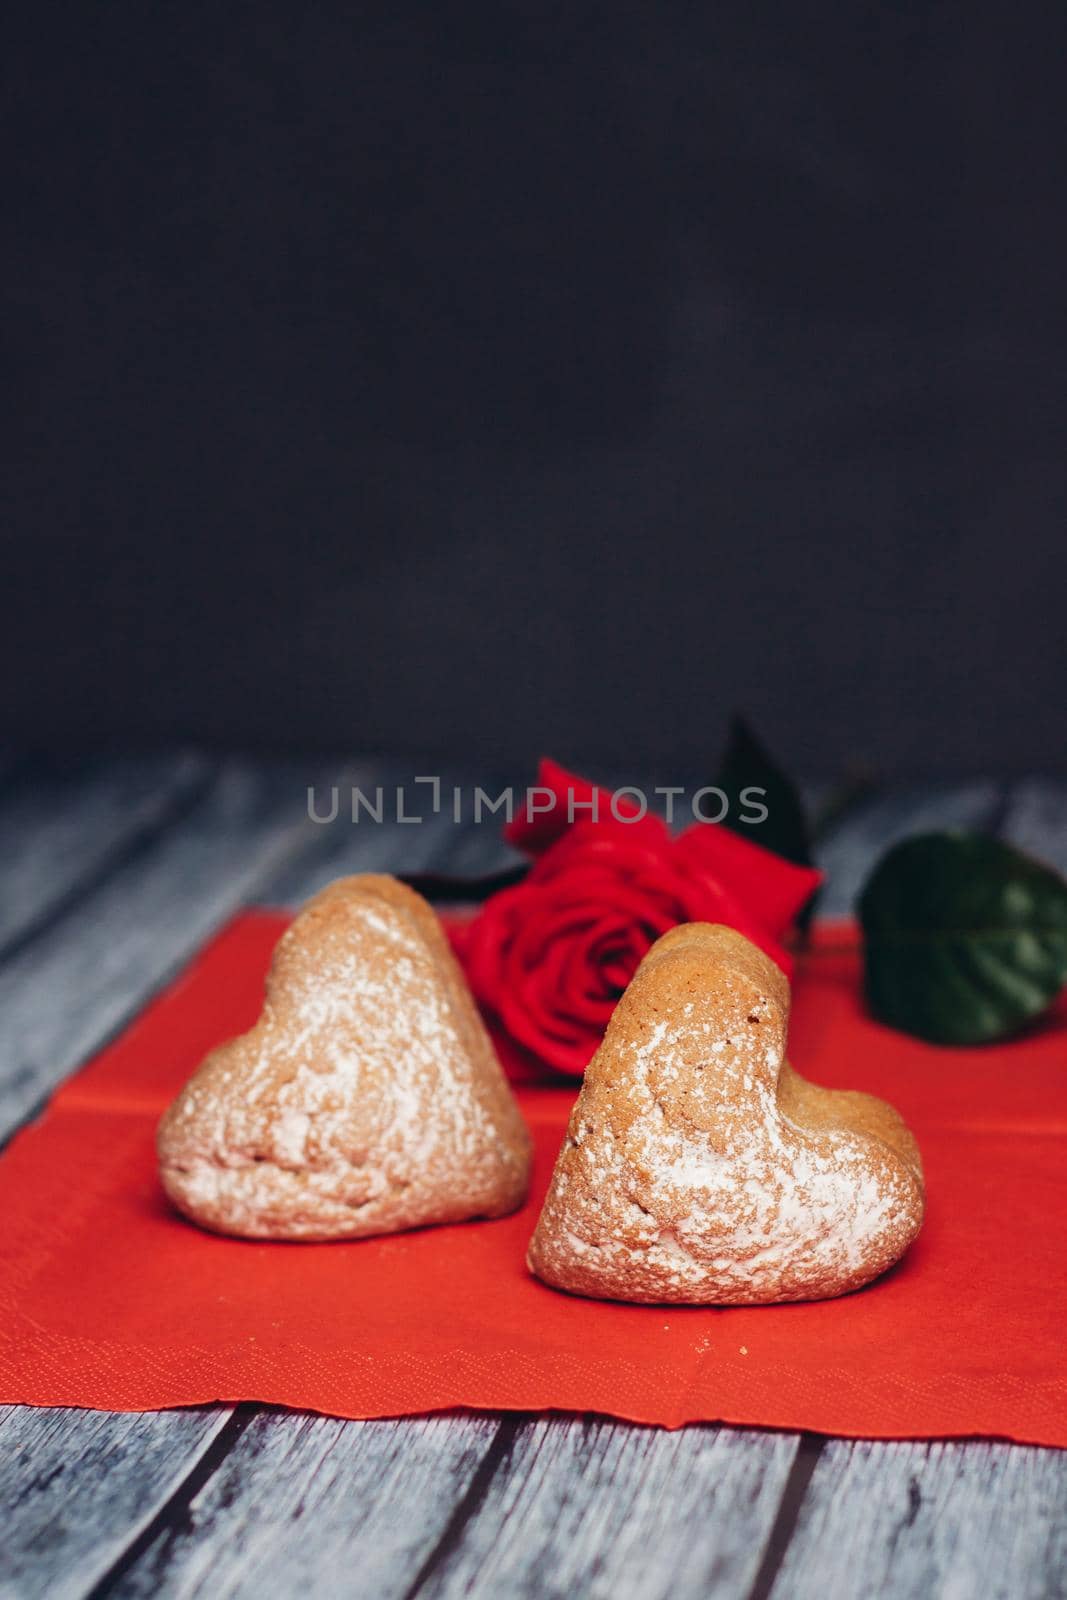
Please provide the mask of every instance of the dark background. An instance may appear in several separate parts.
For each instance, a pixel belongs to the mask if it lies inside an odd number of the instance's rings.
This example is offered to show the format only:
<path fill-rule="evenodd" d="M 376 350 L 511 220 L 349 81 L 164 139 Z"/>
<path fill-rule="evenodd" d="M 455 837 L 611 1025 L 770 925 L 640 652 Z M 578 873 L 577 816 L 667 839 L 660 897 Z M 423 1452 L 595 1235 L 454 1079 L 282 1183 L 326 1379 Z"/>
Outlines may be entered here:
<path fill-rule="evenodd" d="M 745 709 L 786 763 L 815 774 L 860 761 L 899 775 L 1065 768 L 1064 445 L 1061 112 L 1064 74 L 1058 10 L 751 6 L 317 7 L 266 0 L 255 8 L 151 5 L 39 8 L 6 49 L 6 329 L 10 391 L 0 605 L 1 738 L 47 745 L 194 740 L 249 746 L 439 753 L 483 763 L 528 760 L 544 749 L 573 762 L 692 767 L 716 750 L 731 708 Z"/>

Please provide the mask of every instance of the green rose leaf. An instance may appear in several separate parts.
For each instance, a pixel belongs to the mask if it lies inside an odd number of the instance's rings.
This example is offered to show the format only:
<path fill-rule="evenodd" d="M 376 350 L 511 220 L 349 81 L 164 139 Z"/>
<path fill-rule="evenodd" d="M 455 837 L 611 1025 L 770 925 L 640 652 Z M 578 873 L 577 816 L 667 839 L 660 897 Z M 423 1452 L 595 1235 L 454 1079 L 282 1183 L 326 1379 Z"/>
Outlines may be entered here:
<path fill-rule="evenodd" d="M 875 868 L 859 902 L 865 938 L 866 991 L 871 1010 L 883 1022 L 933 1043 L 972 1046 L 1009 1036 L 1047 1009 L 1067 981 L 1067 882 L 1054 871 L 994 838 L 962 832 L 941 832 L 912 837 L 890 849 Z"/>
<path fill-rule="evenodd" d="M 734 715 L 715 785 L 728 797 L 728 808 L 723 818 L 723 826 L 796 864 L 807 866 L 813 865 L 811 839 L 803 803 L 794 782 L 773 760 L 743 718 Z M 798 926 L 805 930 L 809 924 L 817 901 L 817 890 L 797 917 Z M 745 821 L 760 804 L 766 809 L 763 821 Z"/>
<path fill-rule="evenodd" d="M 742 718 L 734 716 L 715 785 L 728 797 L 729 806 L 723 818 L 724 826 L 796 864 L 808 866 L 812 864 L 811 844 L 802 801 L 794 783 L 774 761 Z M 768 815 L 762 822 L 747 822 L 742 819 L 757 805 L 765 806 Z M 745 790 L 758 791 L 746 802 L 742 797 Z"/>

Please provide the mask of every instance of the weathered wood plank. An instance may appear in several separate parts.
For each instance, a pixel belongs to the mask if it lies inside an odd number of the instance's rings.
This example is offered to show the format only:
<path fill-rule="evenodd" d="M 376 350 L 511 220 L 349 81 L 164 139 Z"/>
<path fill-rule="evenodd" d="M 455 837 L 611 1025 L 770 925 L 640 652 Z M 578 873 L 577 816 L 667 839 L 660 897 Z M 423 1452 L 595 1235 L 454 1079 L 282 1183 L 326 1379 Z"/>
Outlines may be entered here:
<path fill-rule="evenodd" d="M 377 787 L 383 787 L 383 819 L 379 824 L 362 811 L 354 822 L 349 799 L 354 782 L 350 777 L 337 784 L 337 818 L 330 824 L 311 821 L 304 849 L 258 887 L 257 897 L 278 905 L 296 906 L 337 877 L 356 872 L 389 872 L 452 871 L 451 863 L 471 831 L 469 824 L 455 824 L 449 814 L 427 812 L 421 821 L 404 825 L 393 820 L 398 769 L 381 765 L 362 771 L 356 784 L 373 800 Z M 317 786 L 311 809 L 319 816 L 331 815 L 333 785 Z M 420 797 L 417 790 L 413 799 L 409 792 L 408 803 L 412 813 Z"/>
<path fill-rule="evenodd" d="M 878 794 L 847 811 L 817 844 L 817 862 L 828 875 L 819 903 L 819 916 L 828 917 L 850 915 L 868 874 L 881 854 L 893 843 L 912 833 L 954 827 L 987 828 L 997 819 L 1001 788 L 991 781 L 978 781 L 967 784 L 895 788 Z"/>
<path fill-rule="evenodd" d="M 163 831 L 155 847 L 132 861 L 117 860 L 114 872 L 0 972 L 0 1126 L 9 1127 L 146 999 L 229 911 L 303 847 L 308 834 L 305 775 L 289 770 L 278 773 L 229 762 L 188 816 Z M 109 1567 L 172 1491 L 196 1466 L 230 1417 L 229 1409 L 133 1417 L 60 1409 L 10 1408 L 0 1428 L 0 1443 L 11 1477 L 4 1541 L 5 1569 L 13 1594 L 79 1594 Z M 68 864 L 75 877 L 87 871 L 86 855 L 100 862 L 99 831 L 87 825 L 68 834 Z M 31 919 L 62 879 L 45 869 L 23 879 L 20 904 Z M 11 848 L 19 844 L 12 824 Z"/>
<path fill-rule="evenodd" d="M 25 1600 L 71 1600 L 85 1594 L 114 1563 L 225 1428 L 229 1412 L 195 1410 L 152 1415 L 111 1415 L 103 1413 L 0 1407 L 0 1503 L 4 1508 L 4 1535 L 0 1543 L 0 1593 Z"/>
<path fill-rule="evenodd" d="M 0 973 L 0 1132 L 12 1125 L 147 998 L 228 914 L 245 901 L 297 902 L 342 872 L 416 869 L 445 863 L 465 831 L 443 816 L 416 827 L 354 825 L 343 815 L 329 828 L 308 818 L 308 787 L 328 788 L 331 776 L 290 767 L 230 762 L 207 784 L 185 815 L 165 827 L 175 784 L 161 793 L 139 775 L 124 782 L 121 766 L 111 787 L 103 776 L 81 824 L 63 823 L 64 803 L 58 798 L 35 832 L 30 804 L 19 802 L 6 835 L 0 889 L 7 888 L 7 872 L 18 890 L 2 900 L 12 928 L 36 923 L 60 902 L 65 914 L 41 944 L 17 949 Z M 130 859 L 108 847 L 121 834 L 122 795 L 131 799 L 126 837 L 160 827 L 157 844 Z M 197 767 L 182 763 L 176 777 L 181 786 L 197 782 Z M 73 899 L 61 885 L 80 880 L 88 892 Z M 53 858 L 63 833 L 66 874 Z"/>
<path fill-rule="evenodd" d="M 981 1595 L 982 1600 L 1031 1600 L 1063 1594 L 1067 1567 L 1067 1453 L 977 1441 L 879 1443 L 831 1440 L 823 1448 L 771 1594 L 774 1600 L 849 1600 L 861 1593 L 897 1600 L 952 1600 Z"/>
<path fill-rule="evenodd" d="M 284 769 L 266 773 L 242 762 L 227 763 L 199 803 L 146 854 L 128 862 L 57 924 L 47 939 L 30 943 L 0 970 L 0 1130 L 9 1128 L 141 1005 L 151 992 L 186 960 L 220 921 L 306 847 L 311 827 L 306 814 L 306 777 Z"/>
<path fill-rule="evenodd" d="M 1001 832 L 1002 836 L 1010 842 L 1042 859 L 1062 872 L 1067 872 L 1067 781 L 1035 780 L 1013 785 L 1009 792 Z"/>
<path fill-rule="evenodd" d="M 212 765 L 202 756 L 188 752 L 143 758 L 119 758 L 65 767 L 25 768 L 0 794 L 0 962 L 15 942 L 21 941 L 118 867 L 129 852 L 148 841 L 197 797 L 209 780 Z"/>
<path fill-rule="evenodd" d="M 1067 1455 L 988 1441 L 926 1443 L 828 1440 L 800 1507 L 800 1517 L 770 1593 L 782 1600 L 875 1593 L 902 1597 L 1053 1594 L 1059 1591 L 1065 1557 L 1062 1529 L 1067 1522 Z M 824 843 L 821 863 L 832 876 L 819 909 L 828 916 L 848 912 L 874 861 L 892 842 L 912 832 L 941 827 L 989 827 L 1047 859 L 1067 866 L 1067 785 L 1029 783 L 1016 785 L 1004 796 L 996 784 L 982 782 L 957 787 L 900 791 L 880 795 L 844 818 Z M 1052 1535 L 1047 1514 L 1050 1495 L 1059 1508 L 1060 1535 Z M 1004 1520 L 1011 1524 L 1011 1538 L 1002 1537 Z"/>
<path fill-rule="evenodd" d="M 538 1421 L 519 1432 L 505 1470 L 498 1471 L 457 1545 L 429 1575 L 421 1593 L 439 1600 L 470 1594 L 521 1596 L 573 1594 L 617 1600 L 746 1595 L 754 1580 L 798 1446 L 797 1437 L 702 1427 L 667 1432 L 607 1421 L 551 1418 Z"/>
<path fill-rule="evenodd" d="M 499 822 L 484 821 L 454 831 L 452 837 L 444 839 L 446 847 L 440 860 L 432 863 L 433 870 L 449 874 L 459 878 L 476 878 L 490 875 L 521 864 L 525 858 L 503 839 Z"/>
<path fill-rule="evenodd" d="M 422 1572 L 426 1588 L 449 1594 L 462 1589 L 464 1571 L 481 1592 L 607 1592 L 656 1594 L 661 1561 L 673 1574 L 671 1593 L 745 1593 L 760 1562 L 760 1546 L 742 1577 L 726 1520 L 723 1569 L 705 1538 L 708 1499 L 729 1500 L 739 1467 L 722 1456 L 703 1480 L 701 1467 L 675 1458 L 682 1440 L 748 1439 L 753 1447 L 745 1469 L 750 1493 L 768 1501 L 764 1543 L 789 1466 L 780 1451 L 795 1452 L 796 1440 L 779 1436 L 693 1430 L 667 1435 L 605 1423 L 589 1425 L 558 1419 L 521 1429 L 510 1456 L 493 1461 L 483 1419 L 440 1418 L 387 1424 L 354 1424 L 281 1416 L 254 1419 L 232 1457 L 237 1465 L 250 1451 L 264 1458 L 257 1481 L 267 1483 L 275 1472 L 279 1481 L 254 1505 L 233 1486 L 227 1459 L 201 1487 L 198 1478 L 226 1414 L 182 1413 L 147 1418 L 101 1417 L 93 1413 L 19 1411 L 26 1449 L 37 1459 L 36 1427 L 50 1428 L 55 1436 L 54 1461 L 72 1461 L 55 1561 L 45 1559 L 50 1539 L 33 1532 L 53 1525 L 41 1501 L 32 1517 L 18 1508 L 16 1543 L 31 1566 L 40 1561 L 43 1578 L 35 1589 L 32 1576 L 11 1585 L 11 1593 L 84 1593 L 118 1558 L 127 1540 L 143 1530 L 187 1472 L 195 1473 L 135 1562 L 115 1573 L 118 1593 L 156 1592 L 158 1575 L 167 1594 L 285 1592 L 351 1587 L 351 1571 L 359 1571 L 361 1593 L 399 1593 Z M 256 805 L 234 805 L 228 819 L 215 817 L 215 843 L 207 848 L 196 827 L 188 831 L 189 865 L 209 878 L 205 896 L 222 908 L 198 923 L 188 904 L 191 896 L 198 901 L 204 884 L 168 895 L 163 884 L 144 887 L 140 861 L 132 878 L 143 885 L 132 897 L 144 916 L 140 935 L 153 947 L 161 942 L 173 952 L 154 981 L 134 962 L 135 994 L 116 1009 L 110 985 L 97 986 L 92 994 L 104 996 L 105 1034 L 125 1017 L 242 897 L 298 902 L 329 878 L 353 869 L 484 871 L 486 833 L 428 824 L 401 828 L 340 822 L 328 831 L 306 822 L 306 786 L 301 779 L 273 825 L 254 821 Z M 391 1512 L 388 1492 L 368 1520 L 373 1542 L 381 1543 L 384 1580 L 375 1568 L 368 1583 L 362 1582 L 366 1559 L 359 1526 L 363 1498 L 393 1473 L 405 1479 L 407 1442 L 414 1431 L 435 1426 L 450 1429 L 446 1457 L 468 1463 L 448 1480 L 452 1485 L 442 1501 L 427 1495 L 427 1515 L 419 1515 L 420 1496 L 398 1488 L 400 1513 Z M 125 1429 L 135 1424 L 145 1430 L 144 1442 L 131 1445 L 131 1460 L 154 1444 L 166 1469 L 146 1472 L 145 1493 L 132 1510 L 101 1496 L 97 1467 L 79 1465 L 93 1449 L 107 1453 L 112 1434 L 120 1450 Z M 885 820 L 896 837 L 916 827 L 945 825 L 942 810 L 932 819 L 922 804 L 902 820 L 895 806 L 883 813 L 883 834 L 870 831 L 860 878 L 886 841 Z M 155 1442 L 153 1431 L 189 1414 L 205 1420 L 204 1437 Z M 308 1568 L 308 1552 L 319 1550 L 320 1494 L 333 1532 L 329 1562 Z M 72 1575 L 70 1553 L 80 1539 L 85 1587 L 56 1588 L 57 1575 Z M 163 880 L 182 883 L 176 828 L 155 855 L 172 854 Z M 336 1431 L 326 1446 L 320 1438 L 288 1448 L 288 1437 L 323 1428 Z M 357 1459 L 369 1489 L 350 1494 L 347 1462 Z M 40 992 L 62 992 L 63 963 L 57 959 L 46 970 L 52 983 Z M 675 1506 L 694 1475 L 689 1518 L 675 1520 Z M 231 1545 L 237 1545 L 226 1588 L 214 1581 Z M 184 943 L 167 924 L 176 904 L 182 928 L 197 924 Z M 590 1531 L 585 1538 L 569 1507 L 570 1497 L 576 1494 Z M 982 826 L 985 819 L 953 808 L 947 821 Z M 213 863 L 220 879 L 235 871 L 230 890 L 223 894 L 206 869 Z M 583 1457 L 581 1440 L 594 1428 L 605 1437 Z M 637 1510 L 620 1519 L 612 1508 L 620 1492 L 625 1506 L 637 1500 Z M 5 997 L 0 976 L 0 1051 L 6 1039 Z M 425 1446 L 424 1469 L 435 1482 L 434 1447 Z M 970 1445 L 960 1448 L 1012 1456 L 1012 1448 Z M 638 1440 L 649 1440 L 647 1462 L 632 1459 Z M 864 1497 L 880 1495 L 876 1463 Z M 532 1435 L 555 1430 L 553 1442 L 534 1447 Z M 293 1513 L 274 1518 L 277 1493 Z M 405 1575 L 399 1588 L 389 1587 L 393 1564 Z M 274 1430 L 278 1440 L 260 1450 L 255 1441 Z M 194 1489 L 193 1515 L 185 1520 L 182 1510 Z M 881 1445 L 866 1449 L 888 1452 L 917 1447 Z M 440 1563 L 432 1564 L 432 1552 L 443 1535 Z M 226 1502 L 233 1488 L 237 1511 L 231 1515 Z M 48 939 L 49 946 L 64 935 L 64 923 Z M 259 842 L 249 847 L 249 834 L 260 830 Z M 267 1520 L 285 1531 L 274 1538 Z M 499 1558 L 492 1545 L 499 1538 L 504 1546 Z M 382 1430 L 397 1430 L 391 1445 Z M 290 1560 L 285 1553 L 286 1540 L 295 1547 Z M 712 1561 L 710 1579 L 700 1559 Z M 282 1587 L 273 1581 L 281 1564 Z M 628 1562 L 613 1552 L 630 1550 Z M 644 1532 L 631 1535 L 630 1520 Z M 856 1593 L 854 1586 L 828 1592 Z M 681 1529 L 678 1539 L 663 1530 Z"/>
<path fill-rule="evenodd" d="M 34 1099 L 90 1051 L 196 948 L 215 923 L 248 898 L 278 901 L 277 884 L 287 880 L 297 901 L 340 871 L 430 865 L 446 860 L 454 829 L 356 830 L 342 820 L 327 830 L 307 821 L 307 773 L 230 764 L 189 817 L 162 834 L 154 851 L 122 867 L 0 976 L 0 1048 L 18 1047 L 34 1072 L 14 1104 L 18 1112 L 29 1090 Z M 187 1475 L 197 1472 L 233 1412 L 228 1409 L 131 1417 L 70 1410 L 11 1409 L 0 1428 L 0 1445 L 12 1463 L 10 1509 L 4 1533 L 12 1593 L 83 1594 L 109 1569 Z M 62 1516 L 44 1491 L 61 1481 Z M 465 1448 L 459 1434 L 472 1424 L 457 1420 L 453 1448 Z M 56 993 L 70 997 L 70 1012 L 55 1007 Z M 423 1535 L 432 1544 L 436 1531 L 431 1524 Z M 286 1429 L 292 1419 L 278 1417 L 276 1427 Z M 143 1474 L 136 1473 L 137 1454 L 143 1454 Z"/>
<path fill-rule="evenodd" d="M 175 1524 L 165 1527 L 128 1569 L 118 1573 L 108 1592 L 117 1596 L 204 1597 L 209 1600 L 238 1595 L 284 1597 L 356 1593 L 386 1600 L 405 1596 L 464 1497 L 468 1495 L 502 1425 L 494 1418 L 443 1416 L 348 1424 L 331 1418 L 259 1413 Z"/>
<path fill-rule="evenodd" d="M 205 1492 L 205 1506 L 213 1507 L 216 1492 L 231 1505 L 224 1527 L 211 1511 L 200 1524 L 195 1506 L 196 1538 L 182 1539 L 181 1550 L 166 1532 L 121 1583 L 118 1592 L 253 1593 L 268 1572 L 273 1595 L 289 1593 L 272 1548 L 279 1537 L 274 1519 L 262 1530 L 243 1531 L 257 1501 L 276 1505 L 289 1483 L 319 1483 L 325 1424 L 292 1424 L 266 1451 L 258 1451 L 262 1430 L 286 1426 L 270 1418 L 247 1431 L 234 1454 L 234 1470 L 246 1470 L 245 1453 L 258 1450 L 251 1500 L 231 1487 L 228 1467 Z M 330 834 L 265 889 L 270 898 L 296 902 L 345 870 L 485 870 L 486 831 L 455 826 L 447 816 L 402 829 L 362 821 L 354 828 L 341 817 Z M 343 1502 L 341 1523 L 322 1527 L 326 1509 L 318 1511 L 314 1550 L 302 1547 L 293 1576 L 293 1589 L 309 1584 L 316 1589 L 329 1589 L 339 1557 L 365 1567 L 365 1553 L 350 1522 L 350 1508 Z M 398 1444 L 391 1425 L 332 1422 L 327 1426 L 342 1455 L 355 1451 L 373 1480 L 389 1472 L 389 1460 Z M 402 1594 L 433 1546 L 426 1524 L 406 1533 L 405 1551 L 419 1558 L 399 1565 L 394 1553 L 373 1584 L 375 1593 Z M 749 1435 L 747 1454 L 754 1470 L 759 1458 L 770 1458 L 766 1488 L 766 1531 L 774 1518 L 773 1472 L 784 1482 L 796 1441 Z M 610 1478 L 626 1469 L 630 1429 L 601 1433 L 600 1474 Z M 483 1423 L 472 1419 L 448 1419 L 448 1443 L 469 1453 L 483 1440 Z M 242 1569 L 227 1576 L 218 1571 L 219 1550 L 237 1545 L 244 1551 L 247 1537 L 251 1548 L 242 1555 Z M 420 1440 L 423 1426 L 443 1426 L 441 1418 L 402 1424 L 398 1438 Z M 557 1434 L 584 1432 L 578 1424 L 555 1422 Z M 681 1438 L 640 1431 L 652 1456 L 655 1438 Z M 649 1461 L 632 1462 L 635 1474 L 647 1474 Z M 437 1515 L 454 1508 L 436 1505 Z M 383 1450 L 387 1461 L 373 1465 Z"/>

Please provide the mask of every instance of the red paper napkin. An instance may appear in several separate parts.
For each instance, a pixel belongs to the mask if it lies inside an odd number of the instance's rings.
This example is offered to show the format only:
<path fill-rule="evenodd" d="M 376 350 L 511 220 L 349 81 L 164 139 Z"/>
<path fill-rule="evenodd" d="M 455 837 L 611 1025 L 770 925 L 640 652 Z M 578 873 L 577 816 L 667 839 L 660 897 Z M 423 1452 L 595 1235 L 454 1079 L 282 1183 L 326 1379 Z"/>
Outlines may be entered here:
<path fill-rule="evenodd" d="M 874 1024 L 862 1011 L 853 935 L 829 931 L 798 970 L 790 1050 L 798 1069 L 828 1085 L 859 1086 L 892 1098 L 918 1133 L 930 1186 L 927 1226 L 903 1264 L 873 1286 L 836 1302 L 720 1310 L 612 1305 L 560 1295 L 528 1276 L 523 1258 L 576 1087 L 517 1089 L 537 1144 L 535 1182 L 528 1206 L 511 1218 L 344 1244 L 257 1244 L 208 1236 L 171 1212 L 156 1183 L 153 1140 L 156 1117 L 209 1047 L 255 1020 L 271 949 L 286 919 L 253 912 L 236 919 L 128 1032 L 60 1090 L 42 1119 L 19 1136 L 1 1161 L 0 1401 L 139 1410 L 218 1400 L 257 1400 L 358 1418 L 458 1407 L 592 1411 L 665 1426 L 712 1419 L 857 1436 L 910 1437 L 984 1434 L 1067 1447 L 1065 1188 L 1067 1176 L 1067 1010 L 1028 1037 L 996 1048 L 952 1052 L 925 1046 Z"/>

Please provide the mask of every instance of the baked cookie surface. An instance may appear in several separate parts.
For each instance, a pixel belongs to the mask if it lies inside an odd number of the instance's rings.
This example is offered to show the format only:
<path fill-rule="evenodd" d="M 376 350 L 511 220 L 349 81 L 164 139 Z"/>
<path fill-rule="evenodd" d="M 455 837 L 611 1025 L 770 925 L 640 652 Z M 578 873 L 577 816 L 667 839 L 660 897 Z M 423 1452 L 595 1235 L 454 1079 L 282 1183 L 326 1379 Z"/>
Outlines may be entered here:
<path fill-rule="evenodd" d="M 312 898 L 275 948 L 261 1017 L 251 1031 L 211 1052 L 165 1114 L 157 1138 L 161 1182 L 173 1203 L 192 1220 L 212 1230 L 246 1237 L 303 1240 L 356 1238 L 435 1223 L 503 1215 L 521 1204 L 527 1191 L 531 1146 L 528 1134 L 463 977 L 433 911 L 416 893 L 388 876 L 362 875 L 337 881 Z"/>
<path fill-rule="evenodd" d="M 669 931 L 652 947 L 617 1005 L 600 1048 L 588 1067 L 527 1258 L 531 1270 L 554 1287 L 585 1295 L 638 1302 L 736 1305 L 825 1298 L 856 1289 L 884 1272 L 906 1249 L 921 1227 L 924 1205 L 923 1171 L 915 1140 L 893 1107 L 867 1094 L 821 1089 L 793 1072 L 784 1058 L 790 987 L 781 970 L 743 936 L 723 926 L 690 923 Z"/>

